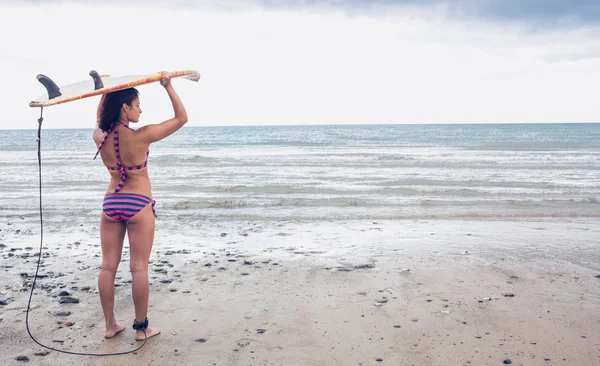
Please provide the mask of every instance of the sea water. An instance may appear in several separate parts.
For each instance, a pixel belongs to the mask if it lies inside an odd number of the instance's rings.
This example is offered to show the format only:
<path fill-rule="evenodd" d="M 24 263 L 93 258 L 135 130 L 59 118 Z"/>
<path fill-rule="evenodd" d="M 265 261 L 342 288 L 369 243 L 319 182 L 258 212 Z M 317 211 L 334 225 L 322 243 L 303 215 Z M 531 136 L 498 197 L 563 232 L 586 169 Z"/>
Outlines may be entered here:
<path fill-rule="evenodd" d="M 526 220 L 600 218 L 600 124 L 454 124 L 450 125 L 374 125 L 186 127 L 150 147 L 149 170 L 158 217 L 157 227 L 174 229 L 199 225 L 208 220 L 398 220 L 407 219 Z M 42 129 L 41 147 L 44 226 L 52 231 L 97 224 L 110 175 L 100 159 L 92 160 L 96 150 L 91 129 Z M 39 223 L 39 185 L 37 147 L 37 130 L 0 130 L 0 216 L 5 223 L 12 221 Z"/>

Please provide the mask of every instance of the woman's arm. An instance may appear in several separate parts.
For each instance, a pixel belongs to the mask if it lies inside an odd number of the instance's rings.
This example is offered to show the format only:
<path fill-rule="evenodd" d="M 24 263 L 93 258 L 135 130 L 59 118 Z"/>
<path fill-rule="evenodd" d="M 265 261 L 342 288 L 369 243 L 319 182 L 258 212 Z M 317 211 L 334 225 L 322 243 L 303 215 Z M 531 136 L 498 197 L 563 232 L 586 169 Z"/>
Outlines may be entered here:
<path fill-rule="evenodd" d="M 138 131 L 138 133 L 145 142 L 150 143 L 158 141 L 170 135 L 182 127 L 188 120 L 187 113 L 183 104 L 177 93 L 171 83 L 171 76 L 167 73 L 163 73 L 163 77 L 161 79 L 161 83 L 167 92 L 172 104 L 174 112 L 174 117 L 159 124 L 155 124 L 142 127 Z"/>
<path fill-rule="evenodd" d="M 100 119 L 102 110 L 106 96 L 106 94 L 102 94 L 102 95 L 97 108 L 97 118 L 95 130 L 101 129 L 100 128 L 99 123 L 100 125 Z"/>
<path fill-rule="evenodd" d="M 100 118 L 102 111 L 106 94 L 103 94 L 99 102 L 97 110 L 97 119 L 95 127 L 92 135 L 95 141 L 96 139 L 100 140 L 103 133 L 102 129 L 100 127 Z M 99 141 L 97 141 L 97 144 L 99 144 Z"/>

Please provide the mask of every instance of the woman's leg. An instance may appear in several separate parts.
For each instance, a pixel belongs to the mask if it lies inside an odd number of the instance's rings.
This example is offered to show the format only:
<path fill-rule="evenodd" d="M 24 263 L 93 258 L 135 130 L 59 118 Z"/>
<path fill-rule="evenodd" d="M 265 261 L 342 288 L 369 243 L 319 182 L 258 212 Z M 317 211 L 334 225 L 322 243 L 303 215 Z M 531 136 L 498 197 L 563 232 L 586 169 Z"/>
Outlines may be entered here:
<path fill-rule="evenodd" d="M 132 275 L 132 292 L 135 310 L 135 317 L 136 321 L 143 323 L 147 316 L 149 296 L 148 265 L 153 243 L 155 227 L 155 218 L 152 209 L 152 203 L 148 205 L 128 221 L 128 234 L 130 249 L 130 268 Z M 146 330 L 146 337 L 149 338 L 160 333 L 160 330 L 149 327 Z M 144 340 L 144 331 L 136 331 L 136 340 Z"/>
<path fill-rule="evenodd" d="M 114 314 L 114 282 L 118 266 L 120 262 L 124 238 L 126 227 L 125 223 L 114 220 L 102 213 L 100 224 L 100 234 L 102 253 L 102 264 L 98 279 L 98 289 L 106 324 L 105 338 L 111 338 L 126 328 L 117 324 Z"/>

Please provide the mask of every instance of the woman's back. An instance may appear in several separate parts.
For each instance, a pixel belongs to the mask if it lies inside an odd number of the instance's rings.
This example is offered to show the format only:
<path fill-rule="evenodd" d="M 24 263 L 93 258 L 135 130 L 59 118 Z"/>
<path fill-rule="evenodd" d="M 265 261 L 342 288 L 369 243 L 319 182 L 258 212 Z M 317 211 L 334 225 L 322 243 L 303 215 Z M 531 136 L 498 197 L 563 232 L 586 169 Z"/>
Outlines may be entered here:
<path fill-rule="evenodd" d="M 115 130 L 106 133 L 99 130 L 94 135 L 94 140 L 99 149 L 99 154 L 104 164 L 109 170 L 111 177 L 107 193 L 112 193 L 122 181 L 122 173 L 126 174 L 126 178 L 123 182 L 123 187 L 118 191 L 124 193 L 136 193 L 151 196 L 151 186 L 148 174 L 148 166 L 149 145 L 146 141 L 141 141 L 136 131 L 132 130 L 123 124 L 120 123 L 115 126 Z M 118 158 L 116 150 L 118 146 Z"/>

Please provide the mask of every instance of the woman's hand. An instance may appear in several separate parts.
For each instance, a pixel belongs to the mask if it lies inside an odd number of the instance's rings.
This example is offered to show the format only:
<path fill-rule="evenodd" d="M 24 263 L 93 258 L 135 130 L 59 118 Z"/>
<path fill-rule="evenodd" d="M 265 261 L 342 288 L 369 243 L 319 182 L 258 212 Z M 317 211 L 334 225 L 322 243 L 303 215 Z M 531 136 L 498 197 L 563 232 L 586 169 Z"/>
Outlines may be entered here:
<path fill-rule="evenodd" d="M 161 76 L 160 83 L 165 88 L 170 85 L 171 81 L 171 77 L 170 73 L 166 72 L 160 72 Z"/>

